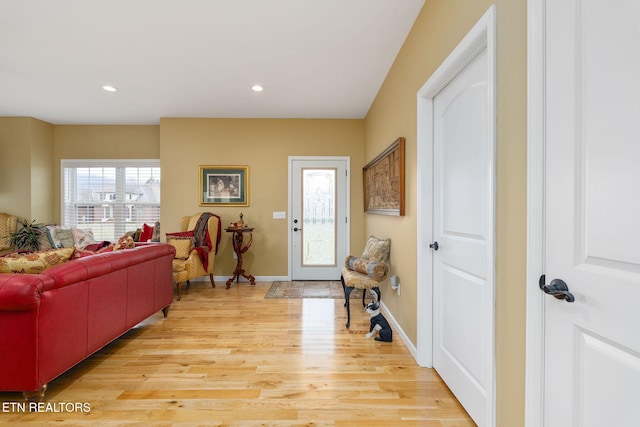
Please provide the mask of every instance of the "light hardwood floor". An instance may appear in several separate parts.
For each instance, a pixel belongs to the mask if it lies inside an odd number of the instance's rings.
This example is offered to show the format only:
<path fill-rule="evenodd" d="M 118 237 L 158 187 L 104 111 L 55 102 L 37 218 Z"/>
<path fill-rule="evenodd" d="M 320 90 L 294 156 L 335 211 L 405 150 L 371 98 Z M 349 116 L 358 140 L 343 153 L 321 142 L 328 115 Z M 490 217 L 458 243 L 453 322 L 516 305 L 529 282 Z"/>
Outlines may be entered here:
<path fill-rule="evenodd" d="M 345 329 L 345 310 L 341 299 L 263 299 L 271 283 L 259 282 L 254 287 L 242 282 L 228 290 L 220 282 L 214 290 L 206 282 L 193 282 L 180 301 L 175 301 L 166 319 L 157 314 L 49 384 L 45 401 L 59 406 L 87 402 L 91 411 L 23 413 L 6 405 L 22 400 L 21 394 L 0 392 L 0 424 L 13 425 L 19 423 L 67 425 L 258 426 L 368 426 L 389 426 L 461 427 L 475 425 L 434 371 L 418 367 L 401 339 L 396 336 L 393 343 L 383 343 L 364 338 L 368 328 L 368 315 L 353 303 L 351 329 Z"/>

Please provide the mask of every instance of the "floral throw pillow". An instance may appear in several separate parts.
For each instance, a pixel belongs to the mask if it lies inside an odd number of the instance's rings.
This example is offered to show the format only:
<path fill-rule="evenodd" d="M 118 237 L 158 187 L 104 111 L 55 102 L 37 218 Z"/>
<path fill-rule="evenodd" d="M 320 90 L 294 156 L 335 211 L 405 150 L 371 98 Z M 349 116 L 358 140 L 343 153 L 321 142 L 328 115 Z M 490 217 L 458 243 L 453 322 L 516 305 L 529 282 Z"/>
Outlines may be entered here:
<path fill-rule="evenodd" d="M 389 254 L 390 250 L 390 239 L 379 239 L 374 236 L 370 236 L 368 240 L 364 250 L 360 258 L 371 261 L 375 261 L 380 263 L 388 263 Z"/>
<path fill-rule="evenodd" d="M 114 252 L 115 250 L 130 249 L 135 247 L 135 243 L 133 239 L 130 235 L 125 235 L 118 239 L 118 240 L 114 246 L 113 248 Z"/>
<path fill-rule="evenodd" d="M 73 238 L 74 242 L 74 246 L 79 249 L 84 249 L 88 245 L 96 243 L 93 232 L 91 228 L 84 229 L 76 228 L 71 228 Z"/>
<path fill-rule="evenodd" d="M 0 273 L 13 273 L 38 274 L 47 269 L 56 265 L 64 263 L 70 260 L 75 250 L 75 247 L 70 247 L 30 253 L 14 253 L 0 258 Z"/>

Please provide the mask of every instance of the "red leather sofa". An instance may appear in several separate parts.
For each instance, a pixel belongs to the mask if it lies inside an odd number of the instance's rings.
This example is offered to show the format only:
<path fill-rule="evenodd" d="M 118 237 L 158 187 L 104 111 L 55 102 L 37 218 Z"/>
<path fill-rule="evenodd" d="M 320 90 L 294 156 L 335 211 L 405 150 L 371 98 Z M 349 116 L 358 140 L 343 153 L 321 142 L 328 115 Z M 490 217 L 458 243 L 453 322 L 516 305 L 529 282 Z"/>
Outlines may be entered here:
<path fill-rule="evenodd" d="M 0 274 L 0 391 L 22 391 L 26 399 L 42 399 L 47 383 L 123 334 L 148 317 L 162 309 L 166 318 L 168 308 L 173 300 L 172 263 L 176 250 L 168 244 L 141 244 L 131 249 L 114 251 L 80 258 L 50 268 L 39 274 Z"/>

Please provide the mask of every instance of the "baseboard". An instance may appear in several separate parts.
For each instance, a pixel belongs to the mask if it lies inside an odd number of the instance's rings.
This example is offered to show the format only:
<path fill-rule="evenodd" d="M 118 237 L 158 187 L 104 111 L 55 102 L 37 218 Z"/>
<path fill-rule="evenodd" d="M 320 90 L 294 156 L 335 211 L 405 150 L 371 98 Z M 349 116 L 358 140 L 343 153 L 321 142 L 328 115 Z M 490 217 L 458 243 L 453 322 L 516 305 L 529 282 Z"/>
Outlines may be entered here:
<path fill-rule="evenodd" d="M 286 281 L 290 279 L 286 276 L 255 276 L 256 282 L 263 282 L 282 281 Z M 226 282 L 231 275 L 227 276 L 214 276 L 214 280 L 217 282 Z M 202 281 L 209 282 L 209 276 L 202 276 L 197 278 L 192 279 L 191 281 L 198 282 Z M 248 282 L 248 280 L 241 276 L 240 282 Z"/>
<path fill-rule="evenodd" d="M 381 308 L 385 316 L 390 323 L 394 329 L 394 339 L 398 334 L 406 346 L 412 356 L 417 364 L 417 347 L 413 344 L 404 331 L 382 301 L 381 302 Z"/>

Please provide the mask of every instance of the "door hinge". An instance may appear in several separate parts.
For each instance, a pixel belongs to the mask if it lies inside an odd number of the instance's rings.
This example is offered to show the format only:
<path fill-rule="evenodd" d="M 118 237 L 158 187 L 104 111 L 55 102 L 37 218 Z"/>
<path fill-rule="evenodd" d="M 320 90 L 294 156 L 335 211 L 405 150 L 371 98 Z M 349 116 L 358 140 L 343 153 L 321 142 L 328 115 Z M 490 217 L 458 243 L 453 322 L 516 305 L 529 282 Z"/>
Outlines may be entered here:
<path fill-rule="evenodd" d="M 345 217 L 345 224 L 348 224 L 348 219 L 349 218 Z"/>

